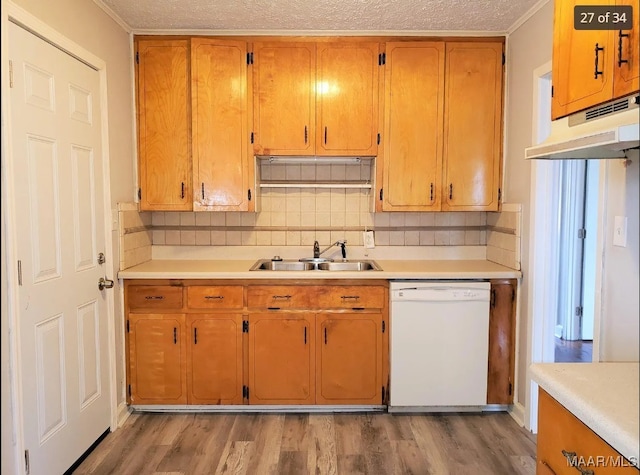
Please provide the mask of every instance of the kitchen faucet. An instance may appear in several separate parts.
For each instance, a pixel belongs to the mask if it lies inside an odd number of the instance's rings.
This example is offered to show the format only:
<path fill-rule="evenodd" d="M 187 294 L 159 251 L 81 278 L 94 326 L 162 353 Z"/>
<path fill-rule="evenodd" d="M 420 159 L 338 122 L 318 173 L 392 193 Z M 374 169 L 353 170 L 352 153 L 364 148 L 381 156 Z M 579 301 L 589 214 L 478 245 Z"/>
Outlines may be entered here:
<path fill-rule="evenodd" d="M 318 241 L 316 239 L 313 246 L 313 256 L 315 259 L 319 258 L 322 254 L 334 246 L 341 246 L 342 258 L 346 260 L 346 246 L 347 240 L 340 240 L 335 242 L 323 250 L 321 252 Z"/>

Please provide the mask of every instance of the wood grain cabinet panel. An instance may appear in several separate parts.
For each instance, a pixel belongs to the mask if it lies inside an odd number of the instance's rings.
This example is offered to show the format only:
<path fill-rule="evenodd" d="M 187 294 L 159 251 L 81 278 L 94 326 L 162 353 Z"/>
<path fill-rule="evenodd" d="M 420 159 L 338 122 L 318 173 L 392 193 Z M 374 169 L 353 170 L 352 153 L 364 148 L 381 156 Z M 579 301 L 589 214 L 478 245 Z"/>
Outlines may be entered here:
<path fill-rule="evenodd" d="M 185 320 L 184 314 L 130 314 L 128 321 L 129 373 L 129 402 L 136 405 L 155 404 L 187 404 L 186 366 L 186 344 L 184 336 Z"/>
<path fill-rule="evenodd" d="M 179 286 L 159 285 L 138 285 L 134 286 L 129 286 L 126 298 L 128 308 L 132 310 L 140 310 L 161 309 L 164 311 L 172 309 L 181 309 L 183 305 L 183 287 Z"/>
<path fill-rule="evenodd" d="M 578 473 L 590 473 L 594 475 L 632 474 L 637 475 L 640 471 L 634 467 L 614 449 L 544 390 L 540 388 L 538 402 L 537 468 L 537 474 L 574 475 Z"/>
<path fill-rule="evenodd" d="M 236 308 L 241 309 L 243 306 L 243 286 L 225 286 L 195 285 L 191 285 L 187 287 L 187 306 L 191 309 L 231 309 Z"/>
<path fill-rule="evenodd" d="M 384 192 L 380 211 L 436 211 L 440 209 L 442 173 L 442 166 L 445 50 L 443 42 L 390 42 L 386 43 L 386 56 L 384 98 L 384 153 L 382 158 L 383 176 L 382 184 Z"/>
<path fill-rule="evenodd" d="M 250 286 L 247 291 L 247 306 L 250 308 L 260 308 L 264 309 L 271 308 L 310 308 L 312 305 L 312 297 L 316 291 L 316 286 L 301 286 L 273 285 L 261 286 Z"/>
<path fill-rule="evenodd" d="M 153 39 L 137 39 L 135 44 L 137 61 L 136 69 L 138 138 L 140 182 L 140 210 L 168 210 L 179 211 L 192 209 L 191 133 L 189 80 L 190 68 L 188 39 L 157 40 Z"/>
<path fill-rule="evenodd" d="M 513 404 L 513 386 L 515 367 L 515 318 L 517 281 L 513 279 L 491 280 L 491 294 L 489 324 L 487 404 Z"/>
<path fill-rule="evenodd" d="M 314 307 L 323 308 L 344 308 L 348 309 L 357 308 L 383 308 L 385 304 L 385 299 L 386 289 L 382 287 L 368 286 L 320 286 L 315 289 L 313 300 Z"/>
<path fill-rule="evenodd" d="M 553 95 L 552 100 L 552 119 L 556 119 L 635 92 L 639 90 L 639 54 L 638 37 L 640 26 L 637 0 L 579 0 L 555 1 L 554 12 L 554 32 L 552 66 Z M 588 5 L 611 6 L 631 5 L 635 8 L 633 15 L 633 28 L 629 30 L 575 30 L 574 25 L 574 9 L 575 5 Z"/>
<path fill-rule="evenodd" d="M 188 398 L 189 404 L 243 404 L 243 377 L 242 314 L 188 314 L 187 319 L 188 340 L 187 349 L 187 366 Z"/>
<path fill-rule="evenodd" d="M 382 318 L 380 314 L 364 314 L 348 313 L 336 315 L 327 314 L 317 315 L 316 323 L 317 329 L 316 355 L 317 373 L 317 404 L 363 404 L 374 405 L 383 403 L 382 364 Z"/>
<path fill-rule="evenodd" d="M 442 211 L 497 211 L 499 206 L 502 147 L 502 114 L 503 42 L 447 42 L 446 47 L 445 76 L 443 165 L 444 171 Z"/>
<path fill-rule="evenodd" d="M 250 198 L 250 171 L 249 152 L 247 66 L 247 42 L 224 39 L 191 38 L 191 93 L 192 107 L 191 122 L 193 159 L 194 211 L 253 211 L 253 202 Z"/>
<path fill-rule="evenodd" d="M 315 404 L 315 357 L 314 314 L 301 313 L 269 313 L 249 314 L 249 404 Z"/>

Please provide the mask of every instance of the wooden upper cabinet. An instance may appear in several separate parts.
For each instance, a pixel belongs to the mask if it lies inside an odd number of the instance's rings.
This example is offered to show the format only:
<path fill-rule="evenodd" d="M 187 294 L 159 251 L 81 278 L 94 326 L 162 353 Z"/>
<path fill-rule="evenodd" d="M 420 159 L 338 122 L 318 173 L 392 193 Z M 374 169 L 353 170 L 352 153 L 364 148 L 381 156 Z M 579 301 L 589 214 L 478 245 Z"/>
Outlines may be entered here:
<path fill-rule="evenodd" d="M 284 41 L 280 42 L 254 42 L 253 52 L 254 130 L 254 150 L 257 155 L 313 155 L 315 151 L 315 99 L 314 92 L 315 82 L 316 52 L 314 43 L 299 43 Z"/>
<path fill-rule="evenodd" d="M 137 64 L 136 68 L 139 170 L 140 174 L 140 210 L 192 210 L 191 174 L 191 106 L 189 90 L 190 61 L 189 60 L 189 39 L 173 40 L 160 40 L 138 39 L 136 43 L 136 52 Z"/>
<path fill-rule="evenodd" d="M 502 118 L 503 42 L 449 42 L 446 44 L 443 155 L 444 177 L 442 195 L 442 211 L 496 211 L 499 207 L 502 151 Z"/>
<path fill-rule="evenodd" d="M 614 3 L 618 6 L 628 5 L 633 7 L 633 28 L 630 30 L 614 30 L 614 41 L 616 53 L 614 61 L 614 98 L 622 97 L 637 92 L 640 88 L 640 11 L 637 0 L 618 0 Z"/>
<path fill-rule="evenodd" d="M 431 211 L 440 209 L 440 201 L 442 174 L 442 126 L 443 122 L 445 49 L 443 42 L 391 42 L 386 44 L 386 62 L 384 100 L 384 116 L 383 193 L 382 211 Z"/>
<path fill-rule="evenodd" d="M 317 69 L 316 98 L 318 127 L 316 137 L 316 155 L 354 155 L 373 156 L 377 154 L 378 93 L 378 68 L 379 44 L 362 42 L 340 42 L 336 43 L 318 43 L 317 48 Z"/>
<path fill-rule="evenodd" d="M 635 92 L 639 90 L 639 57 L 638 34 L 640 23 L 636 0 L 573 0 L 555 1 L 552 79 L 553 87 L 552 110 L 552 119 L 556 119 Z M 585 5 L 616 6 L 629 5 L 634 6 L 633 18 L 634 24 L 632 30 L 575 30 L 574 25 L 574 9 L 575 5 Z"/>
<path fill-rule="evenodd" d="M 193 210 L 226 211 L 253 211 L 253 203 L 250 199 L 250 171 L 249 154 L 247 66 L 246 62 L 247 49 L 246 42 L 241 41 L 200 38 L 191 38 L 191 77 L 193 176 L 194 189 L 193 198 Z"/>

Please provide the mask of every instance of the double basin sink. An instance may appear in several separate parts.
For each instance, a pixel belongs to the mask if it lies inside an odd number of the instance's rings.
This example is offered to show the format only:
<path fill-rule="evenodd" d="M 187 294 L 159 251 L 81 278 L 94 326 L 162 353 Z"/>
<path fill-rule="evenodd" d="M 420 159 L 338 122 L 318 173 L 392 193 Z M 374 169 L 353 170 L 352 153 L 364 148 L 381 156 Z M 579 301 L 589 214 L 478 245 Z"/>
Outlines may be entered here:
<path fill-rule="evenodd" d="M 303 259 L 299 260 L 275 259 L 260 259 L 249 269 L 252 271 L 266 270 L 271 271 L 378 271 L 382 270 L 376 262 L 372 260 L 345 260 L 336 262 L 325 259 Z"/>

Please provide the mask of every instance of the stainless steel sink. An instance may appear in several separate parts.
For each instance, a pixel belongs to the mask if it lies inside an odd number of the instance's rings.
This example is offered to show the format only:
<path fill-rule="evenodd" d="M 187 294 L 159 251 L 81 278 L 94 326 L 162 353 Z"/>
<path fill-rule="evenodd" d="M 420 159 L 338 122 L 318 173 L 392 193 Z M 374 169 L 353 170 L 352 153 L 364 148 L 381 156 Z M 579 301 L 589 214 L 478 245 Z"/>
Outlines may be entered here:
<path fill-rule="evenodd" d="M 315 261 L 310 261 L 306 259 L 296 260 L 282 260 L 260 259 L 249 269 L 252 271 L 269 270 L 267 271 L 326 271 L 330 272 L 335 271 L 377 271 L 382 270 L 378 264 L 372 260 L 351 260 L 336 262 L 327 261 L 326 259 Z"/>

